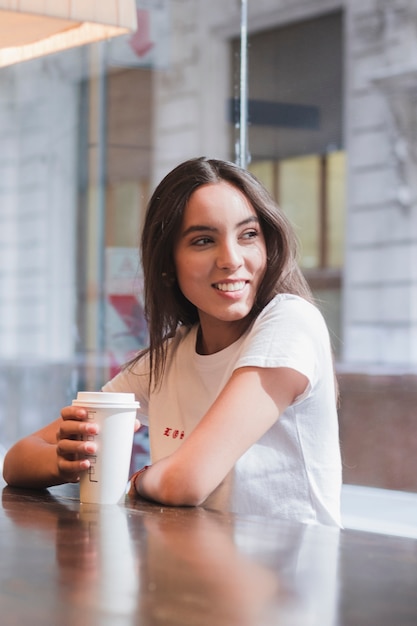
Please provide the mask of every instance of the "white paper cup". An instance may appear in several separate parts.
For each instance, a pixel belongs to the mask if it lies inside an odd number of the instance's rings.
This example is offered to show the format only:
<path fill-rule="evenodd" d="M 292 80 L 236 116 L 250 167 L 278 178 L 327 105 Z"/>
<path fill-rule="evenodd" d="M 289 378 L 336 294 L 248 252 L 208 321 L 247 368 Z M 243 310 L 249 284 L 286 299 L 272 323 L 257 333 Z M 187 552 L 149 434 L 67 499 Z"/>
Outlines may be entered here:
<path fill-rule="evenodd" d="M 135 419 L 139 404 L 134 398 L 134 393 L 84 392 L 78 392 L 77 399 L 72 402 L 73 406 L 84 407 L 87 411 L 89 420 L 98 424 L 99 428 L 98 435 L 87 437 L 97 443 L 97 453 L 88 457 L 91 464 L 89 469 L 82 474 L 80 482 L 80 499 L 82 503 L 116 504 L 124 498 L 127 484 L 133 443 Z"/>

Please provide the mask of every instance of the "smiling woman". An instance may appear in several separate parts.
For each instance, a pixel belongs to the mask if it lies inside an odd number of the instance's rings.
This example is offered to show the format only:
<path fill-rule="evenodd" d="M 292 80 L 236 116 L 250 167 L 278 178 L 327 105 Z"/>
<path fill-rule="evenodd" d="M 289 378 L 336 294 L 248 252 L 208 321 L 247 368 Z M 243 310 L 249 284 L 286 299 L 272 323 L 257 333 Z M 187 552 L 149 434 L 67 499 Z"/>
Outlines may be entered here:
<path fill-rule="evenodd" d="M 140 404 L 141 421 L 149 427 L 152 465 L 137 472 L 132 479 L 130 494 L 172 505 L 201 505 L 243 513 L 272 515 L 302 522 L 340 525 L 341 468 L 332 355 L 326 326 L 310 294 L 296 262 L 296 239 L 286 218 L 257 179 L 247 171 L 229 162 L 199 158 L 184 162 L 166 176 L 155 191 L 149 203 L 142 235 L 142 260 L 145 284 L 145 311 L 150 329 L 150 347 L 140 353 L 102 389 L 108 392 L 133 391 Z M 87 443 L 78 441 L 86 428 L 84 413 L 67 406 L 58 420 L 15 445 L 6 457 L 5 478 L 12 484 L 46 486 L 55 482 L 76 481 L 88 465 Z"/>
<path fill-rule="evenodd" d="M 255 210 L 240 190 L 225 181 L 201 186 L 192 195 L 184 211 L 181 231 L 174 248 L 174 264 L 179 290 L 197 308 L 200 325 L 200 343 L 197 347 L 202 354 L 211 354 L 227 347 L 240 337 L 249 324 L 258 289 L 265 272 L 267 260 L 264 236 Z M 227 211 L 219 212 L 219 207 L 227 207 Z"/>

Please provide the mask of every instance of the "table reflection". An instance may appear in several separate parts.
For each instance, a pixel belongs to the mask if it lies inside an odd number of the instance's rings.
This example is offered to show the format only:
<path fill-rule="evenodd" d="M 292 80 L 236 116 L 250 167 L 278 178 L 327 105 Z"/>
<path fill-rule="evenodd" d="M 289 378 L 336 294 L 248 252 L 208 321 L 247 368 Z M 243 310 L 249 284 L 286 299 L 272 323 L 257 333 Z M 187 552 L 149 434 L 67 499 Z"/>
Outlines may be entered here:
<path fill-rule="evenodd" d="M 19 587 L 38 589 L 40 602 L 55 608 L 55 612 L 65 606 L 65 614 L 43 623 L 76 624 L 95 624 L 96 616 L 100 615 L 100 624 L 130 624 L 130 617 L 136 613 L 139 583 L 135 552 L 130 537 L 126 512 L 122 507 L 113 506 L 83 505 L 71 502 L 67 505 L 45 492 L 38 498 L 34 495 L 26 499 L 24 505 L 16 496 L 16 490 L 5 488 L 2 494 L 2 504 L 7 516 L 15 524 L 8 530 L 13 543 L 13 568 L 18 567 Z"/>
<path fill-rule="evenodd" d="M 339 533 L 317 528 L 249 518 L 240 518 L 201 508 L 175 509 L 138 501 L 120 506 L 84 505 L 75 498 L 56 497 L 50 492 L 21 492 L 5 487 L 2 493 L 3 514 L 0 518 L 1 530 L 2 577 L 0 595 L 2 606 L 15 615 L 13 623 L 91 625 L 107 626 L 138 624 L 183 626 L 187 624 L 241 626 L 312 625 L 329 626 L 335 623 L 337 607 L 337 566 Z M 6 576 L 7 567 L 13 572 L 12 578 Z"/>
<path fill-rule="evenodd" d="M 143 580 L 150 593 L 144 594 L 142 610 L 144 614 L 152 615 L 157 624 L 171 623 L 182 624 L 181 615 L 176 613 L 176 606 L 187 604 L 190 622 L 197 624 L 226 624 L 240 626 L 269 623 L 267 611 L 287 603 L 287 594 L 279 577 L 274 572 L 253 560 L 239 553 L 234 542 L 233 526 L 221 524 L 221 519 L 208 515 L 203 511 L 189 512 L 181 521 L 163 515 L 145 517 L 144 522 L 147 533 L 147 544 L 146 557 L 142 563 Z"/>

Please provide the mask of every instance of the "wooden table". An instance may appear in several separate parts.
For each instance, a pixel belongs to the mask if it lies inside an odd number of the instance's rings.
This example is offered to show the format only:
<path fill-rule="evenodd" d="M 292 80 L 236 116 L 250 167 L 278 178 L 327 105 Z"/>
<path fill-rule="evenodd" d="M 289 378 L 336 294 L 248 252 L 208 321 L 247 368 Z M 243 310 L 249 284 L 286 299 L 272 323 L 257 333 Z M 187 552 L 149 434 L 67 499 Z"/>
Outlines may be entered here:
<path fill-rule="evenodd" d="M 148 626 L 369 626 L 415 626 L 417 622 L 417 540 L 291 524 L 277 520 L 226 515 L 200 508 L 169 508 L 140 501 L 111 506 L 79 505 L 77 486 L 68 485 L 41 492 L 11 489 L 0 480 L 3 501 L 0 511 L 0 626 L 130 626 L 138 624 Z"/>

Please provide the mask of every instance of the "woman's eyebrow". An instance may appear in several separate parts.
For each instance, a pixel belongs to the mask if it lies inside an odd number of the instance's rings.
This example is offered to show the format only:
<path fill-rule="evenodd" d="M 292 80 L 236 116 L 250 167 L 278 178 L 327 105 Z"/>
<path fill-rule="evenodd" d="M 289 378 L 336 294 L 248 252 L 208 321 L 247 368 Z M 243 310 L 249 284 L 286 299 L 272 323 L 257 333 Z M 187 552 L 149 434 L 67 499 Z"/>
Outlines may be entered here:
<path fill-rule="evenodd" d="M 188 227 L 181 235 L 181 237 L 185 237 L 190 234 L 197 232 L 218 232 L 218 228 L 216 227 L 200 224 L 196 224 Z M 259 218 L 255 215 L 254 215 L 247 218 L 236 224 L 236 228 L 244 226 L 251 223 L 259 223 Z"/>
<path fill-rule="evenodd" d="M 185 230 L 180 236 L 184 237 L 195 232 L 216 232 L 219 230 L 215 227 L 210 226 L 195 224 L 197 225 L 192 225 Z"/>

